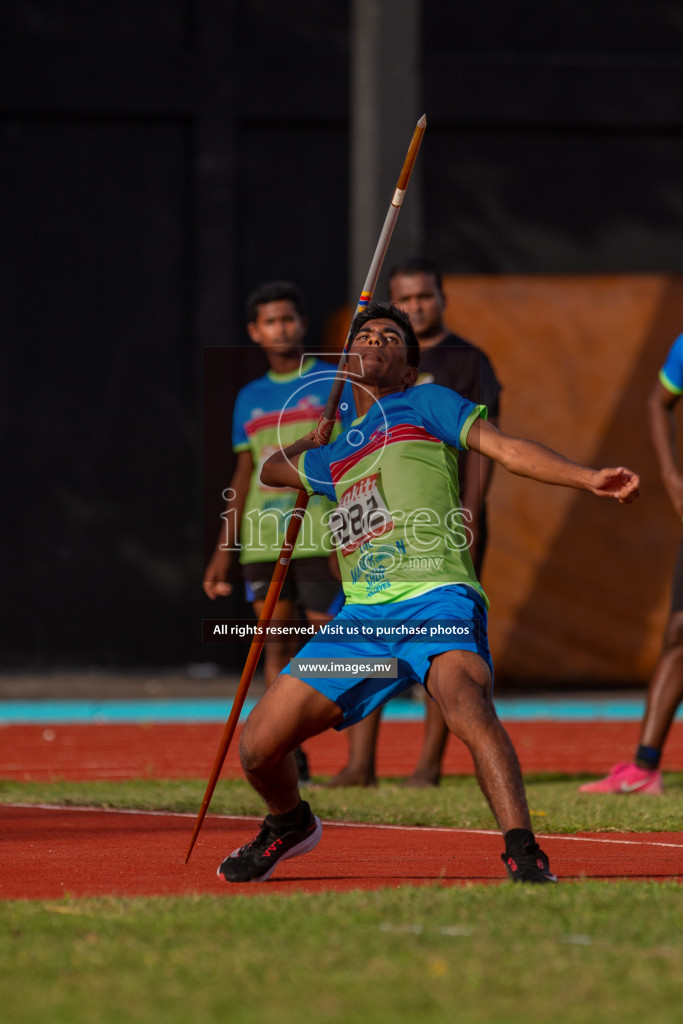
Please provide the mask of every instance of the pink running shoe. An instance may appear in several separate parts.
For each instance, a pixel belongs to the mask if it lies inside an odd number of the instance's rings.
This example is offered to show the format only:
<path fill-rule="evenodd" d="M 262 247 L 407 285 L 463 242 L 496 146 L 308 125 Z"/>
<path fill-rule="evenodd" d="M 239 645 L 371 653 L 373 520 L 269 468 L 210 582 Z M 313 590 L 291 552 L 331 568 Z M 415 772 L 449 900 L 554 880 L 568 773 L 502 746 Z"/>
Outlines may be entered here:
<path fill-rule="evenodd" d="M 613 767 L 606 777 L 596 781 L 583 784 L 579 787 L 579 791 L 591 793 L 614 793 L 618 794 L 641 793 L 652 795 L 661 795 L 664 791 L 660 770 L 646 769 L 640 767 L 633 763 L 619 763 Z"/>

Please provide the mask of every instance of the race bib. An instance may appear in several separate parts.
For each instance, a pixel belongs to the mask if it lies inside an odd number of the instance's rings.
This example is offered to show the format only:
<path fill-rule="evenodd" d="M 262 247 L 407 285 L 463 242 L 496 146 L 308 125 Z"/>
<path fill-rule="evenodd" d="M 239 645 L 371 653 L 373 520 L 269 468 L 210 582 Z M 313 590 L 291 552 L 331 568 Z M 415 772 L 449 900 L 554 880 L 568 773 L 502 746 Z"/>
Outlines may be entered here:
<path fill-rule="evenodd" d="M 368 541 L 393 529 L 395 524 L 383 500 L 377 484 L 378 474 L 373 474 L 355 483 L 344 492 L 336 508 L 329 517 L 329 528 L 342 555 L 347 556 Z"/>

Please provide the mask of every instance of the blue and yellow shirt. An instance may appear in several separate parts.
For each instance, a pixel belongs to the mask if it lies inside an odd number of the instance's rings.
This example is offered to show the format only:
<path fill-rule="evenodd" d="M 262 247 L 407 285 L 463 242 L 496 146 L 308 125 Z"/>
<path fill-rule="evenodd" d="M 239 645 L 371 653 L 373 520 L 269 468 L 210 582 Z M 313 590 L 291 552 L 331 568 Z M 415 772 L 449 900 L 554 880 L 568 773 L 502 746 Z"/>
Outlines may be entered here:
<path fill-rule="evenodd" d="M 676 338 L 670 349 L 663 367 L 659 373 L 659 378 L 664 387 L 673 394 L 678 395 L 683 394 L 683 333 Z"/>

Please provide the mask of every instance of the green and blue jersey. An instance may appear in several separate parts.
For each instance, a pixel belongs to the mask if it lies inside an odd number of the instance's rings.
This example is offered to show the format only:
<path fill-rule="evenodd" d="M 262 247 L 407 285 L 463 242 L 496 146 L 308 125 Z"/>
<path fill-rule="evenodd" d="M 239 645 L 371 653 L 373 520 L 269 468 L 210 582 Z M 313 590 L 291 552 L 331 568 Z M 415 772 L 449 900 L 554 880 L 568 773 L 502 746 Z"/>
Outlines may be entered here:
<path fill-rule="evenodd" d="M 308 493 L 321 495 L 337 504 L 329 516 L 329 525 L 337 551 L 347 603 L 369 604 L 402 601 L 452 583 L 465 584 L 486 598 L 474 572 L 468 548 L 469 534 L 460 503 L 457 468 L 458 452 L 467 450 L 466 437 L 476 419 L 487 415 L 486 407 L 470 402 L 448 388 L 427 384 L 382 398 L 329 445 L 307 451 L 299 459 L 299 476 Z"/>

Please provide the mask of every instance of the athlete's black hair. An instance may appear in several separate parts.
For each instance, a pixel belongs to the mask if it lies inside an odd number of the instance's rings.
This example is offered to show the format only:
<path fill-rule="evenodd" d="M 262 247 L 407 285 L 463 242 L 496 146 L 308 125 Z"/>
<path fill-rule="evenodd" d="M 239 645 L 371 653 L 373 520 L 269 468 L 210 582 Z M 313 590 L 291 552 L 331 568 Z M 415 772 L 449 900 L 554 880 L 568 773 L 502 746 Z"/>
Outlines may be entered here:
<path fill-rule="evenodd" d="M 349 333 L 349 347 L 357 334 L 369 321 L 379 319 L 390 319 L 401 328 L 406 342 L 407 352 L 407 362 L 410 367 L 419 367 L 420 347 L 409 318 L 407 314 L 390 303 L 376 302 L 371 302 L 360 312 L 353 319 Z"/>
<path fill-rule="evenodd" d="M 428 257 L 420 256 L 412 256 L 399 263 L 395 264 L 390 270 L 388 279 L 390 283 L 395 276 L 402 275 L 411 276 L 420 273 L 432 275 L 434 278 L 439 292 L 443 294 L 442 276 L 440 268 L 433 260 Z"/>
<path fill-rule="evenodd" d="M 305 300 L 299 288 L 289 281 L 278 280 L 263 283 L 255 288 L 248 296 L 246 306 L 247 322 L 252 323 L 257 320 L 260 306 L 271 302 L 285 300 L 291 301 L 300 317 L 306 317 Z"/>

